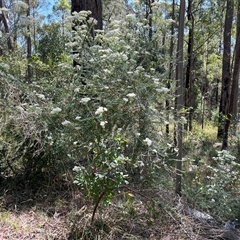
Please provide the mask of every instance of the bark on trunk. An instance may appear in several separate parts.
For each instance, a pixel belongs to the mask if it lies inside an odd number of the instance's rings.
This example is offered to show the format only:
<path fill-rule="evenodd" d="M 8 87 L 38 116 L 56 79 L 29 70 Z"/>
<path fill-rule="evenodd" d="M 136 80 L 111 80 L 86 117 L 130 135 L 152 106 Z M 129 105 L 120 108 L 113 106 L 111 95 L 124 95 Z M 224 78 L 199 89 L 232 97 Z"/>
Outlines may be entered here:
<path fill-rule="evenodd" d="M 229 108 L 228 115 L 225 121 L 224 131 L 224 135 L 222 147 L 224 149 L 227 147 L 228 143 L 228 138 L 229 128 L 232 121 L 234 127 L 235 133 L 236 131 L 237 117 L 238 103 L 238 99 L 239 77 L 240 57 L 240 4 L 238 1 L 237 18 L 237 31 L 236 35 L 235 56 L 233 69 L 232 84 L 231 91 Z"/>
<path fill-rule="evenodd" d="M 192 76 L 193 68 L 193 56 L 194 36 L 194 19 L 192 11 L 192 0 L 189 0 L 188 6 L 188 10 L 187 14 L 188 20 L 190 23 L 189 31 L 188 44 L 188 51 L 187 49 L 188 57 L 187 64 L 186 77 L 186 81 L 185 86 L 186 90 L 185 95 L 185 107 L 187 111 L 187 129 L 190 131 L 192 131 L 192 117 L 193 113 L 192 102 L 192 96 L 193 74 Z"/>
<path fill-rule="evenodd" d="M 221 95 L 219 111 L 219 119 L 218 134 L 218 138 L 222 138 L 224 145 L 223 143 L 223 148 L 226 148 L 227 142 L 227 133 L 225 127 L 225 121 L 228 114 L 229 108 L 229 93 L 231 81 L 231 68 L 230 64 L 231 60 L 231 33 L 233 16 L 234 0 L 228 0 L 227 2 L 226 15 L 225 17 L 224 32 L 223 42 L 224 46 L 223 56 L 222 75 L 222 82 Z"/>
<path fill-rule="evenodd" d="M 28 24 L 27 27 L 27 34 L 26 38 L 27 44 L 27 58 L 28 62 L 26 78 L 28 83 L 31 83 L 32 81 L 33 70 L 31 65 L 32 53 L 32 45 L 30 29 L 30 24 Z M 28 4 L 27 17 L 30 17 L 30 1 L 28 0 L 27 3 Z"/>
<path fill-rule="evenodd" d="M 167 86 L 170 90 L 170 80 L 173 79 L 173 71 L 174 73 L 173 66 L 173 62 L 172 57 L 173 59 L 174 42 L 175 24 L 176 23 L 172 22 L 171 27 L 171 31 L 170 48 L 170 53 L 169 53 L 171 61 L 170 60 L 169 73 L 169 80 L 167 84 Z M 169 122 L 169 116 L 170 106 L 170 102 L 167 98 L 166 103 L 167 117 L 167 121 Z M 172 20 L 175 20 L 175 0 L 173 0 L 172 5 L 172 12 L 171 14 Z M 168 137 L 169 135 L 169 124 L 168 122 L 166 125 L 166 133 Z"/>
<path fill-rule="evenodd" d="M 3 11 L 0 15 L 0 23 L 2 20 L 4 27 L 6 35 L 7 34 L 9 34 L 9 28 L 7 19 Z M 9 37 L 8 35 L 7 41 L 7 45 L 9 50 L 13 50 L 13 45 L 11 39 L 10 35 Z M 3 0 L 0 0 L 0 8 L 1 8 L 5 7 L 3 5 Z"/>
<path fill-rule="evenodd" d="M 72 0 L 71 3 L 71 13 L 75 12 L 79 12 L 84 10 L 87 11 L 91 11 L 92 13 L 90 16 L 97 20 L 97 24 L 95 27 L 95 29 L 101 29 L 103 28 L 102 17 L 102 1 L 100 0 Z"/>
<path fill-rule="evenodd" d="M 177 85 L 177 114 L 178 118 L 177 131 L 177 139 L 178 153 L 178 157 L 176 163 L 176 194 L 180 195 L 181 197 L 182 181 L 182 124 L 180 119 L 181 115 L 181 111 L 184 106 L 183 105 L 183 50 L 184 32 L 184 28 L 185 6 L 185 0 L 181 0 L 180 3 L 179 25 L 178 37 L 177 58 L 177 69 L 176 73 Z"/>

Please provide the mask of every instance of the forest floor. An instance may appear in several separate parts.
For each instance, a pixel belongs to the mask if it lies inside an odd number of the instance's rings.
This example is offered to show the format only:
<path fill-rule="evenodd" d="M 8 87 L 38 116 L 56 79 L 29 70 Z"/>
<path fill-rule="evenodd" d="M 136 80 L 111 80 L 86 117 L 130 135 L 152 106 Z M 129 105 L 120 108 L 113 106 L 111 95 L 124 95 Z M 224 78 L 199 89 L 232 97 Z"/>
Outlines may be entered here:
<path fill-rule="evenodd" d="M 156 240 L 161 239 L 165 240 L 184 239 L 228 239 L 235 240 L 240 239 L 237 232 L 229 238 L 223 237 L 226 232 L 222 230 L 221 226 L 205 221 L 200 221 L 184 213 L 184 200 L 175 196 L 173 192 L 158 189 L 152 190 L 147 189 L 135 190 L 126 189 L 118 194 L 111 205 L 106 206 L 100 205 L 98 209 L 93 224 L 91 222 L 94 205 L 85 199 L 81 192 L 68 182 L 65 181 L 56 183 L 54 186 L 28 188 L 21 186 L 21 182 L 17 185 L 7 184 L 1 185 L 0 208 L 0 240 L 28 240 L 32 239 L 39 240 L 75 240 L 79 239 L 88 240 L 102 239 L 111 240 L 125 239 L 138 240 L 145 239 Z"/>

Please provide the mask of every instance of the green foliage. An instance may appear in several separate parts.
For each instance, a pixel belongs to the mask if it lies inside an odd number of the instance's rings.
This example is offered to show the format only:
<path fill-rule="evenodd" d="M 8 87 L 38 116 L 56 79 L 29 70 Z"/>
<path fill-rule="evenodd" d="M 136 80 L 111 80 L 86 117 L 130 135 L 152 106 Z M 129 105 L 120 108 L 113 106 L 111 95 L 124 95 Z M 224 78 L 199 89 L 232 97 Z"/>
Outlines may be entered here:
<path fill-rule="evenodd" d="M 237 202 L 239 201 L 236 193 L 240 183 L 238 177 L 240 168 L 240 164 L 236 162 L 236 158 L 227 151 L 223 150 L 217 152 L 217 156 L 213 157 L 210 162 L 202 160 L 197 165 L 191 164 L 192 180 L 191 185 L 188 179 L 188 184 L 185 189 L 187 197 L 199 207 L 204 210 L 210 212 L 214 216 L 219 219 L 234 219 L 239 217 L 239 210 Z"/>
<path fill-rule="evenodd" d="M 45 63 L 49 65 L 55 65 L 59 63 L 60 61 L 64 59 L 65 49 L 66 36 L 64 36 L 61 27 L 62 26 L 58 23 L 53 23 L 49 25 L 44 25 L 41 30 L 40 38 L 37 47 L 37 52 L 39 55 L 41 60 Z"/>
<path fill-rule="evenodd" d="M 57 4 L 53 6 L 53 11 L 59 11 L 66 12 L 70 12 L 71 6 L 70 8 L 70 4 L 68 0 L 60 0 L 56 3 Z"/>
<path fill-rule="evenodd" d="M 154 142 L 154 136 L 152 132 L 155 126 L 151 124 L 152 119 L 159 119 L 158 112 L 156 108 L 161 101 L 164 101 L 164 96 L 168 93 L 168 89 L 164 88 L 154 68 L 149 66 L 151 62 L 144 68 L 142 65 L 150 54 L 139 45 L 140 40 L 140 36 L 135 34 L 135 31 L 130 28 L 123 28 L 124 25 L 131 25 L 134 20 L 131 16 L 127 16 L 125 21 L 117 21 L 113 23 L 106 33 L 100 30 L 96 30 L 94 39 L 91 35 L 89 28 L 90 19 L 86 22 L 87 12 L 81 12 L 73 16 L 81 22 L 76 28 L 72 42 L 68 43 L 68 47 L 73 47 L 77 54 L 73 55 L 74 60 L 78 63 L 74 77 L 74 84 L 72 88 L 74 99 L 73 105 L 68 105 L 67 112 L 71 113 L 71 118 L 66 119 L 66 124 L 76 129 L 76 140 L 78 143 L 79 149 L 84 148 L 88 162 L 87 166 L 79 166 L 76 168 L 78 172 L 76 180 L 85 190 L 90 197 L 96 201 L 101 193 L 106 192 L 105 200 L 109 200 L 117 187 L 123 183 L 127 174 L 127 170 L 136 169 L 144 162 L 140 160 L 141 153 L 147 152 L 152 146 Z M 72 158 L 79 155 L 75 148 L 71 154 Z M 164 119 L 163 112 L 160 118 Z M 83 81 L 87 85 L 82 85 Z M 93 155 L 89 157 L 89 152 Z M 158 100 L 158 104 L 154 103 Z"/>
<path fill-rule="evenodd" d="M 1 121 L 1 133 L 2 165 L 11 172 L 26 172 L 31 173 L 48 171 L 53 173 L 59 171 L 62 167 L 66 169 L 78 166 L 82 174 L 78 174 L 77 179 L 85 188 L 87 195 L 95 200 L 103 191 L 107 191 L 106 200 L 110 198 L 116 188 L 125 183 L 127 176 L 136 180 L 147 179 L 147 174 L 155 174 L 151 168 L 154 164 L 159 165 L 163 162 L 159 159 L 158 150 L 165 152 L 166 144 L 161 136 L 156 132 L 160 124 L 164 123 L 166 113 L 162 109 L 165 99 L 169 92 L 165 85 L 166 81 L 163 74 L 156 71 L 161 59 L 152 58 L 146 44 L 142 44 L 144 32 L 147 27 L 144 22 L 139 25 L 139 29 L 135 28 L 136 20 L 133 15 L 127 15 L 125 19 L 111 22 L 106 31 L 96 30 L 93 37 L 91 28 L 95 21 L 90 18 L 86 19 L 88 12 L 81 12 L 70 18 L 70 23 L 74 19 L 80 23 L 73 32 L 73 39 L 67 45 L 69 52 L 75 52 L 69 56 L 79 64 L 74 68 L 65 53 L 65 49 L 58 23 L 45 27 L 46 33 L 42 35 L 39 43 L 38 54 L 33 55 L 31 64 L 34 72 L 31 84 L 23 83 L 19 73 L 14 68 L 11 75 L 7 75 L 1 101 L 4 102 L 6 98 L 9 105 L 5 105 Z M 15 56 L 12 66 L 19 63 L 20 69 L 26 69 L 26 62 L 20 62 L 18 56 Z M 96 168 L 98 172 L 93 176 L 89 173 Z M 12 77 L 14 81 L 9 82 Z M 99 182 L 102 188 L 98 187 Z"/>
<path fill-rule="evenodd" d="M 94 142 L 89 150 L 93 153 L 92 159 L 89 159 L 89 163 L 85 165 L 87 166 L 74 167 L 74 171 L 76 172 L 76 178 L 75 183 L 81 186 L 84 190 L 87 196 L 92 199 L 96 202 L 99 198 L 101 194 L 104 194 L 103 199 L 105 203 L 109 202 L 113 196 L 117 188 L 118 188 L 123 184 L 128 184 L 127 180 L 128 176 L 125 168 L 126 164 L 131 161 L 121 153 L 124 149 L 124 147 L 127 139 L 121 138 L 119 134 L 116 134 L 112 140 L 112 143 L 109 142 L 109 138 L 106 142 L 102 138 L 100 143 L 96 138 L 95 144 Z"/>

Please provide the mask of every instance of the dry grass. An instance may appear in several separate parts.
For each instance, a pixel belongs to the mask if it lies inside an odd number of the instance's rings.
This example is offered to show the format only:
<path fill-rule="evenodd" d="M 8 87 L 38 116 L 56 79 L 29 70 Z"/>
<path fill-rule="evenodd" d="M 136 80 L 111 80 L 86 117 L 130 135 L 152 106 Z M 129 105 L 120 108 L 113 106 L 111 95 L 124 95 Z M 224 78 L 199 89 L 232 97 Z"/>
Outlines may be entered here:
<path fill-rule="evenodd" d="M 228 239 L 222 237 L 225 233 L 222 228 L 214 223 L 201 222 L 185 214 L 182 207 L 186 204 L 183 199 L 177 198 L 173 192 L 162 189 L 122 189 L 113 201 L 111 205 L 105 206 L 102 203 L 98 208 L 94 223 L 91 225 L 91 219 L 94 206 L 91 202 L 87 201 L 78 189 L 65 181 L 60 181 L 51 186 L 43 187 L 36 189 L 16 189 L 9 186 L 2 187 L 0 222 L 0 240 L 14 239 L 57 240 L 96 240 L 100 239 L 109 240 L 146 240 L 144 239 L 156 240 L 160 239 L 167 240 L 177 240 L 192 239 L 196 240 L 207 239 Z M 234 238 L 230 240 L 236 240 L 240 238 Z"/>

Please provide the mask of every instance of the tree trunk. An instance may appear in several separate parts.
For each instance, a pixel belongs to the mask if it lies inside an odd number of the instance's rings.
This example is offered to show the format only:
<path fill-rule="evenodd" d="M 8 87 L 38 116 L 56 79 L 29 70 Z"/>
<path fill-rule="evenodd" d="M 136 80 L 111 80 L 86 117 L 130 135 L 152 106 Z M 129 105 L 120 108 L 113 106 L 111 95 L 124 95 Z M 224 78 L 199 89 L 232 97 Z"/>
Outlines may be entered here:
<path fill-rule="evenodd" d="M 153 31 L 152 26 L 152 5 L 154 2 L 154 0 L 148 0 L 146 3 L 146 19 L 148 19 L 149 25 L 149 34 L 148 32 L 149 38 L 150 43 L 152 40 L 152 35 Z"/>
<path fill-rule="evenodd" d="M 178 118 L 177 129 L 177 138 L 178 154 L 178 158 L 176 164 L 176 193 L 181 196 L 182 180 L 182 123 L 180 119 L 181 117 L 181 111 L 183 107 L 183 54 L 184 32 L 184 28 L 185 6 L 185 0 L 181 0 L 180 3 L 179 24 L 178 36 L 177 57 L 177 67 L 176 71 L 177 89 L 177 114 Z"/>
<path fill-rule="evenodd" d="M 86 11 L 91 11 L 91 15 L 88 17 L 92 17 L 97 20 L 97 24 L 93 27 L 95 28 L 90 30 L 92 37 L 94 37 L 94 31 L 92 30 L 97 29 L 103 29 L 102 14 L 102 1 L 100 0 L 71 0 L 71 13 L 75 12 Z M 75 66 L 79 65 L 74 59 L 73 64 Z M 79 53 L 77 51 L 73 50 L 73 53 L 75 54 Z M 86 85 L 85 81 L 81 83 L 84 85 Z M 72 28 L 74 31 L 74 24 Z"/>
<path fill-rule="evenodd" d="M 31 65 L 32 53 L 32 45 L 30 28 L 30 24 L 28 22 L 27 29 L 27 34 L 26 38 L 27 44 L 27 58 L 28 62 L 26 78 L 28 83 L 31 83 L 32 81 L 33 70 Z M 27 17 L 30 17 L 30 1 L 28 0 L 27 3 L 28 4 Z"/>
<path fill-rule="evenodd" d="M 227 117 L 229 109 L 229 93 L 231 82 L 231 68 L 230 64 L 231 60 L 231 35 L 233 16 L 234 0 L 227 0 L 226 16 L 225 17 L 224 30 L 223 43 L 224 47 L 223 54 L 222 77 L 222 83 L 221 94 L 219 110 L 219 117 L 218 134 L 218 138 L 222 138 L 223 142 L 223 148 L 227 148 L 227 134 L 225 126 L 225 121 Z"/>
<path fill-rule="evenodd" d="M 238 111 L 238 94 L 239 82 L 238 84 L 239 78 L 240 56 L 240 2 L 238 2 L 237 17 L 237 26 L 236 39 L 235 52 L 235 56 L 233 70 L 232 82 L 230 100 L 228 115 L 226 121 L 225 119 L 224 136 L 223 143 L 222 147 L 223 149 L 227 147 L 228 141 L 228 134 L 231 121 L 233 122 L 233 124 L 235 132 L 236 132 L 236 128 Z"/>
<path fill-rule="evenodd" d="M 237 27 L 236 38 L 235 57 L 233 71 L 233 76 L 231 93 L 230 102 L 230 114 L 231 114 L 234 126 L 236 125 L 238 116 L 238 95 L 239 81 L 239 77 L 240 59 L 240 3 L 238 0 L 237 17 Z"/>
<path fill-rule="evenodd" d="M 188 3 L 188 8 L 187 15 L 189 23 L 190 23 L 188 41 L 188 48 L 187 52 L 188 56 L 187 65 L 186 76 L 185 89 L 186 87 L 185 94 L 185 107 L 187 111 L 187 129 L 190 131 L 192 131 L 192 117 L 193 113 L 192 102 L 192 97 L 193 73 L 192 75 L 193 69 L 193 56 L 194 36 L 194 19 L 192 11 L 192 0 L 189 0 Z"/>
<path fill-rule="evenodd" d="M 2 20 L 5 29 L 5 33 L 8 34 L 9 34 L 9 28 L 7 19 L 3 11 L 0 15 L 0 23 Z M 11 38 L 12 37 L 8 36 L 7 41 L 7 45 L 9 50 L 13 50 L 13 45 L 11 39 Z M 3 0 L 0 0 L 0 8 L 1 8 L 5 7 L 3 5 Z"/>
<path fill-rule="evenodd" d="M 101 29 L 103 28 L 102 17 L 102 1 L 100 0 L 72 0 L 71 3 L 71 13 L 75 12 L 79 12 L 84 10 L 86 11 L 90 10 L 92 13 L 90 16 L 97 20 L 97 24 L 95 27 L 95 29 Z"/>
<path fill-rule="evenodd" d="M 170 48 L 170 54 L 169 52 L 170 57 L 171 61 L 170 59 L 169 74 L 169 80 L 167 84 L 167 86 L 170 90 L 170 80 L 173 79 L 173 58 L 172 60 L 173 55 L 174 45 L 174 32 L 175 34 L 174 27 L 175 23 L 173 21 L 171 24 L 171 31 Z M 167 98 L 166 102 L 167 118 L 168 123 L 166 125 L 166 133 L 168 137 L 169 135 L 169 116 L 170 106 L 170 102 Z M 175 0 L 173 0 L 172 5 L 172 11 L 171 16 L 172 20 L 175 20 Z"/>

